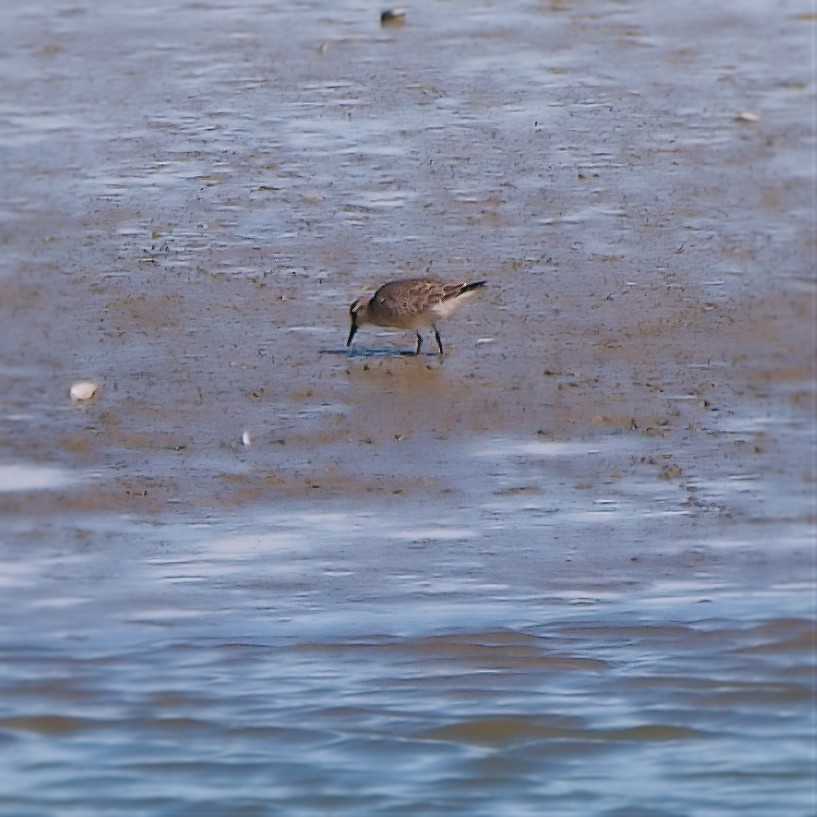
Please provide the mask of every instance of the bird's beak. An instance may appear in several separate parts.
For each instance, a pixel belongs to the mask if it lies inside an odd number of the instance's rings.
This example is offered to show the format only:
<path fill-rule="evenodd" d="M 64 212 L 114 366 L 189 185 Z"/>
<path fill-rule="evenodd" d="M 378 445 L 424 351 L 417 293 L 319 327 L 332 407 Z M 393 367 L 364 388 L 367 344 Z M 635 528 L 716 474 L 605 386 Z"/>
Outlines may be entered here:
<path fill-rule="evenodd" d="M 352 320 L 351 327 L 346 346 L 349 347 L 358 329 L 358 326 L 355 317 L 354 312 L 352 315 Z"/>

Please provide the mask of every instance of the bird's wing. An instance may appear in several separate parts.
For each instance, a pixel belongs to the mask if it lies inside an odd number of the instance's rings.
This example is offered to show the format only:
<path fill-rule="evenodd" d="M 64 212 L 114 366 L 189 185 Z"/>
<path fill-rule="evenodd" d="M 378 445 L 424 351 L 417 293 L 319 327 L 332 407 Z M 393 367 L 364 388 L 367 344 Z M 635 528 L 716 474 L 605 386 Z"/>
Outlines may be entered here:
<path fill-rule="evenodd" d="M 408 315 L 420 315 L 426 312 L 446 297 L 446 286 L 438 282 L 424 279 L 413 280 L 389 283 L 380 288 L 375 294 L 374 298 L 379 308 L 386 312 L 403 316 Z"/>

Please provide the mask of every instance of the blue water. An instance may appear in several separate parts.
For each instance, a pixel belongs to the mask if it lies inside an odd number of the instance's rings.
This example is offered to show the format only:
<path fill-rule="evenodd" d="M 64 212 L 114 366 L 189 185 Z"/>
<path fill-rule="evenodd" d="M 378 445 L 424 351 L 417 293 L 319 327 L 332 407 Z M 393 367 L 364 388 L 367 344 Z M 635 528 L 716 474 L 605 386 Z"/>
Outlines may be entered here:
<path fill-rule="evenodd" d="M 146 525 L 113 520 L 78 531 L 70 522 L 48 542 L 27 546 L 3 596 L 3 677 L 4 813 L 281 813 L 533 813 L 549 807 L 561 813 L 746 814 L 808 814 L 813 806 L 814 585 L 808 577 L 788 582 L 771 570 L 748 587 L 746 571 L 713 540 L 698 550 L 663 548 L 657 571 L 588 533 L 569 560 L 546 529 L 481 531 L 461 512 L 418 529 L 418 508 L 399 504 L 351 517 L 339 507 L 315 513 L 304 507 L 243 525 L 232 517 L 201 526 Z M 589 575 L 582 561 L 591 557 L 598 575 Z M 807 542 L 794 548 L 806 562 Z"/>

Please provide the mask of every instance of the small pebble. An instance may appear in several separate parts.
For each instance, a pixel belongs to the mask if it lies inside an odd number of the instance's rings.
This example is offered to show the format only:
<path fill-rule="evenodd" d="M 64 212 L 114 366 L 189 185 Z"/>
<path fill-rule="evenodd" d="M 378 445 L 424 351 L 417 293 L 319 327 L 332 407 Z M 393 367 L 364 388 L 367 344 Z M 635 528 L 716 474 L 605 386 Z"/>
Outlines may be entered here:
<path fill-rule="evenodd" d="M 759 121 L 759 117 L 757 114 L 750 111 L 744 111 L 740 113 L 735 117 L 737 121 L 749 123 L 755 123 Z"/>
<path fill-rule="evenodd" d="M 402 8 L 396 8 L 383 11 L 380 18 L 382 25 L 404 23 L 406 15 L 406 9 Z"/>
<path fill-rule="evenodd" d="M 245 446 L 250 446 L 253 442 L 253 437 L 249 431 L 245 430 L 242 435 L 242 444 Z"/>
<path fill-rule="evenodd" d="M 78 381 L 71 386 L 70 391 L 70 396 L 72 400 L 79 402 L 89 400 L 94 397 L 98 389 L 98 385 L 91 381 Z"/>

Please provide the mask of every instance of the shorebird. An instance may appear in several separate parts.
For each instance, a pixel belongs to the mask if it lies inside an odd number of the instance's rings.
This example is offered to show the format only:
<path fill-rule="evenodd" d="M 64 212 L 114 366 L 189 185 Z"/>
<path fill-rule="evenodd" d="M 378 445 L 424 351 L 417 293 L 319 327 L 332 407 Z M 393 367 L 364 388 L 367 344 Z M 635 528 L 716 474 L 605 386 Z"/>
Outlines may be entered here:
<path fill-rule="evenodd" d="M 415 278 L 389 282 L 381 286 L 371 298 L 364 297 L 357 300 L 350 306 L 351 328 L 346 346 L 350 345 L 359 327 L 366 324 L 415 331 L 417 341 L 414 355 L 419 355 L 422 344 L 420 329 L 429 328 L 433 329 L 440 355 L 444 353 L 442 341 L 436 323 L 441 318 L 447 317 L 485 285 L 486 281 L 467 283 L 444 283 L 430 278 Z"/>

